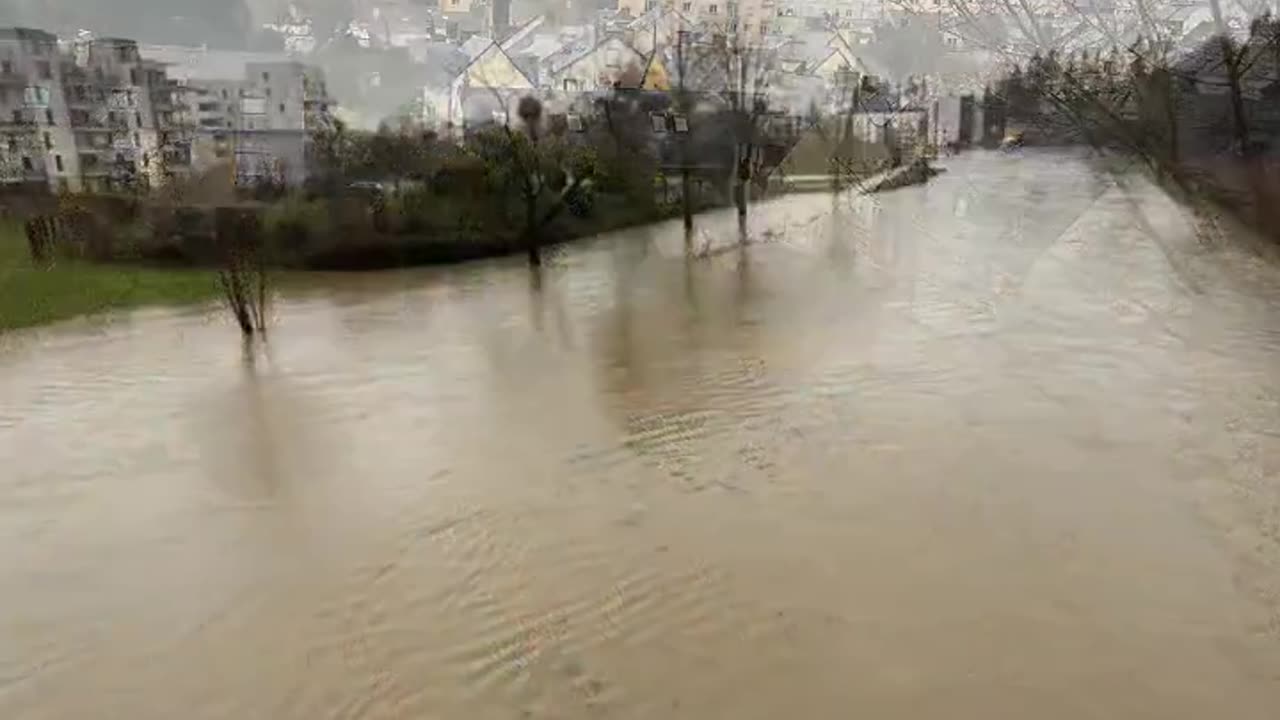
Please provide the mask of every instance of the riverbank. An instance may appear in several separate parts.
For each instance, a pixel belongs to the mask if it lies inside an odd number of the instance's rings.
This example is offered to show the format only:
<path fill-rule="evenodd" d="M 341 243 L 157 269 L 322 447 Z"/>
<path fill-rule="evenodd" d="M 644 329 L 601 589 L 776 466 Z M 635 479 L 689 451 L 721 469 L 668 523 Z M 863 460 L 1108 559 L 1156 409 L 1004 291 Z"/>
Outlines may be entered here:
<path fill-rule="evenodd" d="M 34 263 L 22 228 L 15 223 L 0 224 L 0 332 L 41 325 L 105 311 L 155 305 L 180 305 L 210 301 L 219 297 L 216 256 L 211 237 L 170 235 L 161 243 L 114 252 L 103 260 L 76 259 L 59 256 L 46 266 Z M 339 242 L 337 233 L 327 233 L 324 242 L 293 248 L 294 254 L 277 256 L 281 267 L 290 271 L 370 271 L 419 266 L 451 264 L 518 254 L 527 250 L 518 237 L 507 233 L 468 238 L 438 234 L 398 234 L 365 232 L 344 234 Z M 598 212 L 587 218 L 564 216 L 543 246 L 549 247 L 679 217 L 679 206 L 670 206 L 640 214 L 623 207 L 597 208 Z M 874 193 L 926 182 L 939 171 L 916 163 L 866 177 L 857 184 L 859 192 Z M 724 206 L 712 205 L 699 208 L 698 215 Z"/>
<path fill-rule="evenodd" d="M 14 224 L 0 225 L 0 332 L 41 325 L 109 310 L 154 305 L 177 305 L 203 302 L 217 298 L 219 291 L 216 276 L 208 270 L 172 268 L 153 268 L 124 264 L 107 264 L 59 258 L 44 268 L 33 263 L 22 229 Z"/>
<path fill-rule="evenodd" d="M 924 183 L 942 171 L 930 166 L 926 159 L 920 158 L 900 167 L 868 173 L 865 177 L 843 183 L 844 189 L 866 194 L 873 194 Z M 815 174 L 813 175 L 793 175 L 780 178 L 771 185 L 776 194 L 832 192 L 833 179 L 830 174 Z"/>

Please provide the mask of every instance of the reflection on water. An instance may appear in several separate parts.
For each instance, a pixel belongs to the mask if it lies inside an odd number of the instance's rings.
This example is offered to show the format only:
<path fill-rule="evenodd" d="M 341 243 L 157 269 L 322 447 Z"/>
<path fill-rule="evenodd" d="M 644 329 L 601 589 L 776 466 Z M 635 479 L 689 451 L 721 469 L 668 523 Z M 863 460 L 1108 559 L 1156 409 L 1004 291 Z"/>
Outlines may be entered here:
<path fill-rule="evenodd" d="M 532 279 L 519 258 L 447 269 L 341 277 L 282 301 L 270 351 L 243 356 L 228 325 L 198 312 L 150 312 L 12 336 L 0 352 L 0 690 L 2 718 L 806 717 L 1273 718 L 1280 701 L 1276 670 L 1280 440 L 1276 270 L 1231 249 L 1203 250 L 1178 210 L 1136 178 L 1125 191 L 1078 159 L 1028 153 L 1018 160 L 978 154 L 959 159 L 935 183 L 874 198 L 793 197 L 758 206 L 746 251 L 722 245 L 737 234 L 732 213 L 702 222 L 707 258 L 685 263 L 679 221 L 567 249 Z"/>

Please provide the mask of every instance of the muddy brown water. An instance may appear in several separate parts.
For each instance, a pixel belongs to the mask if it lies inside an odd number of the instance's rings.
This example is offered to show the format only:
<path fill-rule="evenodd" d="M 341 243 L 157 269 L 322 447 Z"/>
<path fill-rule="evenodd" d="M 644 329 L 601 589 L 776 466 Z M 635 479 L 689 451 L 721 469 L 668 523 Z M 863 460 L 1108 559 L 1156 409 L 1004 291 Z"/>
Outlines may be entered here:
<path fill-rule="evenodd" d="M 0 718 L 974 718 L 1278 718 L 1280 706 L 1280 269 L 1209 234 L 1146 182 L 1117 180 L 1074 154 L 958 157 L 933 184 L 833 206 L 825 195 L 791 197 L 757 208 L 748 250 L 731 249 L 732 217 L 708 218 L 694 245 L 708 257 L 684 262 L 678 225 L 662 225 L 563 250 L 535 284 L 518 259 L 436 270 L 334 278 L 281 299 L 269 348 L 246 358 L 227 319 L 207 310 L 144 310 L 7 336 L 0 350 Z"/>

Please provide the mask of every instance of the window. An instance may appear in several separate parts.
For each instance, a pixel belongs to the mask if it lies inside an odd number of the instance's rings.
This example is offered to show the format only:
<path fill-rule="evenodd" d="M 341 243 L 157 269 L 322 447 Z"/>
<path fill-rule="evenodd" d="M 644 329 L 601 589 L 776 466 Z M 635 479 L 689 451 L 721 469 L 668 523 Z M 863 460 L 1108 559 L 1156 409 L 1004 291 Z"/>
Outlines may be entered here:
<path fill-rule="evenodd" d="M 280 103 L 278 107 L 280 113 L 283 114 L 286 112 L 286 107 L 284 103 Z"/>
<path fill-rule="evenodd" d="M 62 172 L 65 170 L 64 165 L 63 157 L 60 155 L 55 155 L 55 165 L 58 172 Z"/>
<path fill-rule="evenodd" d="M 18 149 L 18 143 L 17 136 L 11 134 L 8 138 L 8 148 L 10 152 L 16 152 Z"/>
<path fill-rule="evenodd" d="M 692 11 L 692 2 L 684 2 L 682 5 L 682 11 L 687 13 Z"/>
<path fill-rule="evenodd" d="M 651 113 L 651 125 L 653 133 L 666 133 L 666 116 L 661 113 Z"/>
<path fill-rule="evenodd" d="M 265 97 L 270 98 L 272 95 L 272 89 L 269 87 L 265 89 Z"/>
<path fill-rule="evenodd" d="M 0 61 L 0 71 L 7 75 L 13 73 L 13 69 L 12 62 L 8 60 L 3 60 L 5 61 Z"/>
<path fill-rule="evenodd" d="M 708 7 L 708 14 L 718 14 L 718 5 L 714 4 L 710 4 Z"/>
<path fill-rule="evenodd" d="M 269 83 L 270 81 L 270 73 L 268 72 L 263 72 L 262 75 L 262 79 L 264 83 Z"/>
<path fill-rule="evenodd" d="M 44 144 L 47 150 L 54 148 L 54 143 L 51 134 L 48 132 L 44 132 L 43 135 Z"/>
<path fill-rule="evenodd" d="M 229 94 L 227 89 L 225 88 L 224 87 L 221 91 L 221 96 L 224 100 L 229 98 Z"/>
<path fill-rule="evenodd" d="M 140 112 L 135 112 L 135 123 L 137 127 L 142 127 L 143 123 L 142 118 Z"/>
<path fill-rule="evenodd" d="M 565 78 L 563 81 L 563 89 L 567 92 L 577 92 L 580 88 L 580 83 L 577 79 L 569 78 Z"/>
<path fill-rule="evenodd" d="M 673 118 L 673 126 L 676 133 L 687 133 L 689 129 L 687 116 L 683 115 L 675 115 Z"/>
<path fill-rule="evenodd" d="M 574 114 L 569 114 L 567 117 L 567 126 L 570 131 L 575 132 L 583 132 L 585 128 L 581 116 Z"/>
<path fill-rule="evenodd" d="M 49 103 L 49 88 L 41 86 L 26 87 L 24 93 L 24 101 L 27 106 L 32 107 L 48 107 Z"/>
<path fill-rule="evenodd" d="M 46 109 L 45 113 L 46 119 L 46 124 L 51 126 L 56 125 L 55 115 L 51 109 Z"/>
<path fill-rule="evenodd" d="M 28 156 L 22 156 L 22 166 L 25 171 L 32 171 L 34 168 L 31 158 Z"/>
<path fill-rule="evenodd" d="M 139 77 L 138 72 L 136 68 L 131 68 L 129 72 L 131 85 L 139 85 Z"/>
<path fill-rule="evenodd" d="M 50 62 L 46 61 L 41 61 L 37 63 L 37 71 L 40 78 L 44 80 L 48 80 L 52 79 L 52 67 Z"/>
<path fill-rule="evenodd" d="M 133 137 L 133 141 L 135 146 L 140 146 L 141 144 L 140 137 L 138 133 L 134 133 Z"/>
<path fill-rule="evenodd" d="M 22 111 L 16 109 L 11 111 L 12 119 L 12 124 L 19 125 L 23 124 L 23 118 Z"/>

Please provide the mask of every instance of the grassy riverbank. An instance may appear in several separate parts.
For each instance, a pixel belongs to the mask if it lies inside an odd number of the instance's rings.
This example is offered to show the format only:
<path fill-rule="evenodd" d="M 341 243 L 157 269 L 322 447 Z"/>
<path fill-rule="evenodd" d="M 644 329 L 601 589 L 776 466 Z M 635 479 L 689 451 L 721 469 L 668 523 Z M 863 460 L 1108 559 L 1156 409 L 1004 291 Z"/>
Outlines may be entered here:
<path fill-rule="evenodd" d="M 200 302 L 216 298 L 219 291 L 215 274 L 207 270 L 183 269 L 160 269 L 117 264 L 104 264 L 58 258 L 46 268 L 33 264 L 22 229 L 14 224 L 2 224 L 0 228 L 0 332 L 38 325 L 114 309 L 163 304 L 168 305 Z"/>

